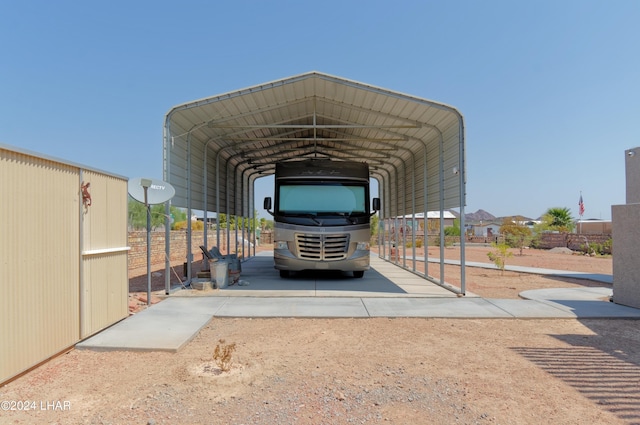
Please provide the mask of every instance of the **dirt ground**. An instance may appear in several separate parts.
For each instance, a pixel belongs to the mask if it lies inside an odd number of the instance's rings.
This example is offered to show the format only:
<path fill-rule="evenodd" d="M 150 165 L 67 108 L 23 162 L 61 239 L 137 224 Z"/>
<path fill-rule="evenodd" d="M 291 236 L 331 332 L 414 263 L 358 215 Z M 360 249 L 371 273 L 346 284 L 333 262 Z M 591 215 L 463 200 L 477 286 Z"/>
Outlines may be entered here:
<path fill-rule="evenodd" d="M 0 389 L 0 424 L 377 424 L 640 424 L 640 322 L 631 320 L 404 319 L 223 319 L 215 318 L 179 353 L 153 352 L 101 352 L 74 350 L 57 357 Z M 523 289 L 595 285 L 594 282 L 467 268 L 467 289 L 484 297 L 514 298 Z M 508 264 L 611 274 L 612 258 L 596 258 L 531 250 L 507 260 Z M 467 248 L 466 261 L 488 262 L 487 248 Z M 216 348 L 232 348 L 228 371 L 221 370 L 220 356 L 214 360 Z M 460 267 L 446 266 L 445 281 L 459 279 Z M 161 295 L 165 280 L 156 274 L 153 287 Z M 445 249 L 448 259 L 460 254 L 458 249 Z M 139 278 L 132 276 L 132 289 L 138 289 Z M 430 256 L 438 256 L 438 249 L 429 249 Z"/>
<path fill-rule="evenodd" d="M 485 298 L 495 298 L 518 299 L 520 292 L 533 289 L 603 286 L 603 283 L 589 280 L 520 273 L 472 267 L 466 267 L 466 291 L 479 295 Z M 505 260 L 506 266 L 518 266 L 593 273 L 611 275 L 613 267 L 611 256 L 590 257 L 575 253 L 568 254 L 544 250 L 529 249 L 523 250 L 523 255 L 519 255 L 519 250 L 515 249 L 509 251 L 513 255 Z M 493 264 L 486 254 L 496 250 L 492 247 L 473 246 L 465 248 L 465 261 L 469 263 L 484 263 Z M 444 280 L 460 289 L 460 266 L 445 265 Z M 460 248 L 456 247 L 444 248 L 444 258 L 452 260 L 460 260 Z M 440 279 L 440 264 L 429 263 L 428 274 Z M 428 247 L 429 258 L 440 258 L 440 247 Z M 424 250 L 416 250 L 416 257 L 424 257 Z M 415 268 L 424 273 L 423 263 L 418 263 Z M 406 257 L 413 257 L 413 252 L 407 248 Z M 407 259 L 406 267 L 412 267 L 412 263 Z"/>

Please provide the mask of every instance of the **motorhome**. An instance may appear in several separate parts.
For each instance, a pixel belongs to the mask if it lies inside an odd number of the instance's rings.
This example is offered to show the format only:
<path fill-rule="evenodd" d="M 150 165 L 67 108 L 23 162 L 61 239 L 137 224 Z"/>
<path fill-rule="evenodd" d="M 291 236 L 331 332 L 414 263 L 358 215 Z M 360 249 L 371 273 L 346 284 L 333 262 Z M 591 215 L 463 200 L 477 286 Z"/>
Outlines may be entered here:
<path fill-rule="evenodd" d="M 371 237 L 370 216 L 380 209 L 380 199 L 374 198 L 370 209 L 369 168 L 367 163 L 321 159 L 281 162 L 276 164 L 274 202 L 268 196 L 264 201 L 264 207 L 274 218 L 274 262 L 282 277 L 288 277 L 291 272 L 306 270 L 336 270 L 352 272 L 354 277 L 361 278 L 369 268 L 370 260 L 369 242 Z"/>

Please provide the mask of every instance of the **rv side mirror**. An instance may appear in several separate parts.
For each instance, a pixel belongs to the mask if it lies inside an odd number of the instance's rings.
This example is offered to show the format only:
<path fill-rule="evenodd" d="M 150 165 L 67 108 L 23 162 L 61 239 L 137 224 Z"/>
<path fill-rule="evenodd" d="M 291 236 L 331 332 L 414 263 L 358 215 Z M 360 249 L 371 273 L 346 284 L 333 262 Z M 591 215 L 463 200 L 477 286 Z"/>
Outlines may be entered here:
<path fill-rule="evenodd" d="M 270 210 L 272 207 L 272 201 L 271 197 L 265 197 L 263 203 L 263 207 L 269 214 L 273 216 L 273 214 Z"/>
<path fill-rule="evenodd" d="M 379 211 L 380 209 L 380 198 L 373 198 L 373 211 Z"/>

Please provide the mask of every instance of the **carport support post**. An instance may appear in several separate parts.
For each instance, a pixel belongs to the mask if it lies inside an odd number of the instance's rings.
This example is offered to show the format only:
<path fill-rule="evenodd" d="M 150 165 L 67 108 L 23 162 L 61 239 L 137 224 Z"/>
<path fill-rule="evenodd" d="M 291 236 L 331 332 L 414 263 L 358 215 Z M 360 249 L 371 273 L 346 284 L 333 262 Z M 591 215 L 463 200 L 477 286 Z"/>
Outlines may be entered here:
<path fill-rule="evenodd" d="M 171 224 L 170 201 L 165 202 L 165 294 L 168 295 L 170 294 L 170 270 L 171 266 L 170 255 L 170 232 Z"/>
<path fill-rule="evenodd" d="M 140 183 L 143 187 L 144 191 L 144 200 L 146 212 L 146 229 L 147 261 L 147 305 L 149 306 L 151 302 L 151 233 L 150 235 L 151 227 L 151 214 L 150 207 L 148 201 L 148 189 L 151 185 L 151 180 L 147 179 L 141 179 Z"/>
<path fill-rule="evenodd" d="M 209 145 L 212 140 L 206 141 L 203 151 L 204 160 L 203 167 L 203 207 L 204 228 L 203 237 L 203 244 L 207 250 L 209 249 L 208 240 L 208 149 Z"/>
<path fill-rule="evenodd" d="M 187 216 L 187 269 L 187 281 L 190 286 L 192 282 L 192 263 L 193 259 L 192 248 L 192 223 L 191 219 L 192 213 L 192 171 L 191 167 L 192 163 L 191 154 L 191 132 L 195 127 L 189 131 L 187 138 Z"/>
<path fill-rule="evenodd" d="M 466 265 L 465 250 L 466 246 L 465 217 L 465 186 L 466 182 L 465 169 L 464 135 L 464 125 L 462 116 L 459 117 L 459 133 L 460 137 L 459 148 L 459 168 L 458 172 L 459 180 L 460 219 L 460 254 L 461 276 L 461 291 L 463 295 L 466 295 Z"/>
<path fill-rule="evenodd" d="M 444 194 L 444 141 L 441 133 L 440 132 L 439 145 L 439 212 L 440 250 L 440 281 L 443 285 L 445 282 L 445 269 L 444 265 L 445 247 L 444 218 L 443 219 L 444 211 L 444 201 L 445 203 Z"/>

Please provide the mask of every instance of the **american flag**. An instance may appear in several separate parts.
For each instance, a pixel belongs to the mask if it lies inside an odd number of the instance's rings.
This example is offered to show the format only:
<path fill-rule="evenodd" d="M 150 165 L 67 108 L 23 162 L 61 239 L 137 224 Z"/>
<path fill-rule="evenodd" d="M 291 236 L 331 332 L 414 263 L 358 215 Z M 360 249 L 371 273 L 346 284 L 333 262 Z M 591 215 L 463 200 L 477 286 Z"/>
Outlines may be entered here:
<path fill-rule="evenodd" d="M 585 210 L 585 208 L 583 200 L 582 195 L 580 195 L 579 204 L 579 215 L 581 216 L 584 214 Z"/>

